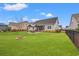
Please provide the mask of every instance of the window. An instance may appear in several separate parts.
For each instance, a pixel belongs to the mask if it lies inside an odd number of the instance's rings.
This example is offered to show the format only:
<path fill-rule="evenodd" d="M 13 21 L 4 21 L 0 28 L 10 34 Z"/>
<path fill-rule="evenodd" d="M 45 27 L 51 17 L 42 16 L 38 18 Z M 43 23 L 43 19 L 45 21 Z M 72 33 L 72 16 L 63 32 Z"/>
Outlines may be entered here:
<path fill-rule="evenodd" d="M 51 29 L 51 26 L 48 26 L 48 29 Z"/>

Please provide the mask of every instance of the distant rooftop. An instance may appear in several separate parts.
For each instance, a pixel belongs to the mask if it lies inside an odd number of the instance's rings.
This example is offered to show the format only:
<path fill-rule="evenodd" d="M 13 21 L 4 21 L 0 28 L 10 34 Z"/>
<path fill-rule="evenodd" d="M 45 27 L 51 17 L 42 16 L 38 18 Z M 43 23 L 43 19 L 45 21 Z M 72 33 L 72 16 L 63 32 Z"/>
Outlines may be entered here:
<path fill-rule="evenodd" d="M 9 22 L 9 24 L 17 24 L 24 23 L 28 23 L 28 21 L 24 21 L 22 22 Z"/>
<path fill-rule="evenodd" d="M 0 24 L 1 25 L 5 25 L 7 24 L 1 23 Z"/>

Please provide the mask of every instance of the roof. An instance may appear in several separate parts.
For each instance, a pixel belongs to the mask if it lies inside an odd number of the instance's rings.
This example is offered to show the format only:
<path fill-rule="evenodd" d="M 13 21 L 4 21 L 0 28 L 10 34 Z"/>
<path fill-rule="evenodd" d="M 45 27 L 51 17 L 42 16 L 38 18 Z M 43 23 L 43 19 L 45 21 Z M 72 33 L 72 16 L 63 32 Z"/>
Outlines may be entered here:
<path fill-rule="evenodd" d="M 10 22 L 9 25 L 18 25 L 24 23 L 29 23 L 26 21 L 22 21 L 24 22 L 17 22 L 19 23 L 14 22 Z"/>
<path fill-rule="evenodd" d="M 77 14 L 73 14 L 72 17 L 75 17 L 78 22 L 79 20 L 79 13 Z"/>
<path fill-rule="evenodd" d="M 28 23 L 28 21 L 24 21 L 22 22 L 18 22 L 21 23 Z"/>
<path fill-rule="evenodd" d="M 0 24 L 1 25 L 5 25 L 7 24 L 1 23 Z"/>
<path fill-rule="evenodd" d="M 53 17 L 55 18 L 50 18 L 41 20 L 34 22 L 34 24 L 41 25 L 51 24 L 54 25 L 58 19 L 58 17 Z"/>
<path fill-rule="evenodd" d="M 16 22 L 10 22 L 9 25 L 18 25 L 22 23 L 26 23 L 30 24 L 34 25 L 32 24 L 41 25 L 47 25 L 45 24 L 49 25 L 47 24 L 54 25 L 58 19 L 58 17 L 52 17 L 54 18 L 50 18 L 41 20 L 34 22 L 30 22 L 30 23 L 26 21 L 22 22 L 14 23 Z"/>

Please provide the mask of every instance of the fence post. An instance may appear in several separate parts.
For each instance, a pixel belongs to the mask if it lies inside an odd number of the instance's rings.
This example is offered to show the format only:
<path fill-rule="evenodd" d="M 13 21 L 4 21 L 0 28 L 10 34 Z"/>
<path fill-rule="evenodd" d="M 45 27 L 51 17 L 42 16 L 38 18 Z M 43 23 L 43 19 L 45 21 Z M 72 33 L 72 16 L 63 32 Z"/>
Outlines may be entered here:
<path fill-rule="evenodd" d="M 75 42 L 74 39 L 75 41 L 74 37 L 75 35 L 75 31 L 71 31 L 73 32 L 73 39 L 72 37 L 73 44 Z"/>

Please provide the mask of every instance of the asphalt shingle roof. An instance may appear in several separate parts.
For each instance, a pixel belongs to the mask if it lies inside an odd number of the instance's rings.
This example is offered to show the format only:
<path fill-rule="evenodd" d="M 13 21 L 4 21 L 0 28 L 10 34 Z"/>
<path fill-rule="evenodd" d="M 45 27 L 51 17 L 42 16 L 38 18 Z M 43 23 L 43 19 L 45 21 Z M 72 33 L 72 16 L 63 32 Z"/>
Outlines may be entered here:
<path fill-rule="evenodd" d="M 54 25 L 58 19 L 58 17 L 52 17 L 54 18 L 50 18 L 41 20 L 34 22 L 30 23 L 26 21 L 27 22 L 22 22 L 16 23 L 12 22 L 8 23 L 11 25 L 15 25 L 15 26 L 20 24 L 23 23 L 33 24 L 40 25 L 46 25 L 51 24 L 49 25 Z"/>
<path fill-rule="evenodd" d="M 42 24 L 40 25 L 45 24 L 53 24 L 51 25 L 55 24 L 58 19 L 58 17 L 53 17 L 55 18 L 51 18 L 40 20 L 35 22 L 34 24 L 39 24 L 37 25 Z"/>
<path fill-rule="evenodd" d="M 76 20 L 79 21 L 79 14 L 73 14 L 72 17 L 75 17 Z"/>

